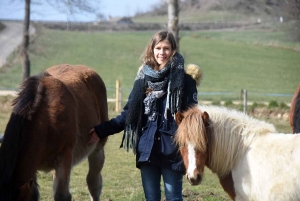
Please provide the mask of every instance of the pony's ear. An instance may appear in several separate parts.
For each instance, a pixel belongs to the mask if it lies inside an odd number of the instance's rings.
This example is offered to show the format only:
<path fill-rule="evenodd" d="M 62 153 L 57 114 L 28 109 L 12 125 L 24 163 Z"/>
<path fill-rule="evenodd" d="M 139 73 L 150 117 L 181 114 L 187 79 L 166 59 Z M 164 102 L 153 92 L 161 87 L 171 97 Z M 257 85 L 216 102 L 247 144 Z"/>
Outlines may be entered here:
<path fill-rule="evenodd" d="M 204 124 L 206 127 L 209 126 L 209 116 L 207 112 L 205 110 L 202 114 L 202 117 Z"/>
<path fill-rule="evenodd" d="M 177 112 L 175 115 L 175 119 L 178 126 L 182 121 L 182 119 L 185 117 L 181 114 L 183 113 Z"/>

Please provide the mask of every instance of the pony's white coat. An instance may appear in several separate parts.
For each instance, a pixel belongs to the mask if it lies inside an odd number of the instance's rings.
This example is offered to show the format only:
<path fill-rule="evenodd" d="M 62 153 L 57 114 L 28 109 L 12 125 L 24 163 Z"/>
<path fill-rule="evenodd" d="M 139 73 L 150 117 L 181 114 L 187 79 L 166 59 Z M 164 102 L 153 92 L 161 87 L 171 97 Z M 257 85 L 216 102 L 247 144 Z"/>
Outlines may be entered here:
<path fill-rule="evenodd" d="M 210 146 L 210 155 L 209 168 L 221 178 L 231 170 L 236 194 L 236 200 L 245 201 L 295 201 L 300 200 L 300 135 L 277 133 L 273 125 L 267 123 L 250 117 L 242 112 L 228 109 L 223 107 L 198 105 L 198 107 L 202 112 L 206 111 L 209 115 L 213 132 L 211 134 L 214 142 Z"/>

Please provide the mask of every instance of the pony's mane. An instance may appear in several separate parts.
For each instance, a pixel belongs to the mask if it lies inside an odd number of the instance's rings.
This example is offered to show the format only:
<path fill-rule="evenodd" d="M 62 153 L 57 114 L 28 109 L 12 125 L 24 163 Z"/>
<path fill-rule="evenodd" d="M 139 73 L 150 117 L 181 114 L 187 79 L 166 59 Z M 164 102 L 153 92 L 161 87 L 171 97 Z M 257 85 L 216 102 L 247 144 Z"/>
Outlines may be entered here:
<path fill-rule="evenodd" d="M 39 81 L 43 78 L 47 76 L 51 76 L 48 73 L 44 72 L 34 76 L 30 77 L 24 81 L 20 88 L 21 89 L 19 93 L 17 98 L 13 100 L 12 105 L 13 107 L 14 105 L 13 111 L 14 113 L 22 116 L 25 118 L 30 120 L 32 115 L 38 107 L 41 101 L 42 96 L 44 88 Z"/>
<path fill-rule="evenodd" d="M 251 144 L 255 137 L 259 135 L 265 135 L 269 133 L 276 133 L 275 127 L 271 124 L 265 122 L 251 117 L 246 114 L 236 110 L 223 107 L 215 106 L 211 106 L 199 105 L 198 107 L 200 111 L 204 112 L 205 110 L 209 115 L 210 122 L 210 126 L 212 129 L 212 134 L 211 138 L 213 143 L 210 146 L 210 168 L 221 177 L 225 175 L 232 169 L 236 162 L 238 160 L 243 156 L 246 150 Z"/>
<path fill-rule="evenodd" d="M 17 158 L 19 153 L 19 149 L 22 139 L 22 132 L 23 128 L 28 120 L 31 120 L 33 114 L 38 106 L 41 99 L 41 94 L 43 90 L 43 86 L 39 85 L 39 80 L 43 78 L 46 75 L 42 73 L 37 76 L 33 76 L 28 78 L 22 85 L 18 97 L 14 100 L 12 105 L 14 106 L 13 111 L 11 115 L 8 123 L 5 130 L 3 141 L 0 148 L 0 200 L 9 200 L 4 196 L 8 196 L 7 193 L 13 190 L 11 184 L 13 175 L 15 168 Z"/>

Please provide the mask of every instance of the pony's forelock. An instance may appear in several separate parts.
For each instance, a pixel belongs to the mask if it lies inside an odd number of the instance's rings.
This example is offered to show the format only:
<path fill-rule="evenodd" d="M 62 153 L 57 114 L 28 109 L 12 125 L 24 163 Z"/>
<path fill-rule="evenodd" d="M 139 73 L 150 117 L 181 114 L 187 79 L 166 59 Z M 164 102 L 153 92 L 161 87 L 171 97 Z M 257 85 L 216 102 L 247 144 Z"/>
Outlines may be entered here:
<path fill-rule="evenodd" d="M 207 151 L 207 140 L 206 131 L 202 117 L 202 114 L 196 105 L 195 107 L 191 108 L 183 113 L 184 119 L 183 117 L 182 121 L 178 127 L 177 132 L 175 139 L 177 144 L 181 146 L 185 146 L 188 142 L 194 145 L 195 149 L 203 153 Z"/>

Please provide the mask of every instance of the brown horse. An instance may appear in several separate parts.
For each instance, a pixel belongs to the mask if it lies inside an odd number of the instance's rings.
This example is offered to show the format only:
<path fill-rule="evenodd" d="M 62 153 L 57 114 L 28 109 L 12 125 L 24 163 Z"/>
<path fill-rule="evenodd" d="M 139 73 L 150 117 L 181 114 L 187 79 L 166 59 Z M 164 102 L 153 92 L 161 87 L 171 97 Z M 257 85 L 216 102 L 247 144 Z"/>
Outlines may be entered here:
<path fill-rule="evenodd" d="M 88 156 L 89 168 L 86 179 L 91 199 L 92 201 L 99 201 L 102 187 L 102 179 L 101 172 L 104 162 L 104 147 L 106 139 L 91 145 L 87 143 L 90 137 L 88 134 L 90 129 L 94 126 L 108 119 L 107 98 L 105 85 L 99 75 L 91 69 L 85 66 L 57 65 L 36 76 L 29 77 L 22 85 L 21 90 L 18 96 L 13 102 L 13 110 L 5 131 L 3 140 L 0 151 L 0 200 L 10 201 L 11 200 L 15 201 L 39 200 L 39 193 L 36 174 L 38 169 L 47 172 L 53 170 L 53 183 L 54 199 L 57 201 L 71 201 L 71 195 L 69 191 L 69 185 L 71 168 Z"/>
<path fill-rule="evenodd" d="M 290 124 L 292 128 L 292 132 L 295 133 L 300 133 L 300 83 L 297 88 L 292 99 L 290 110 L 290 113 L 289 118 Z"/>

